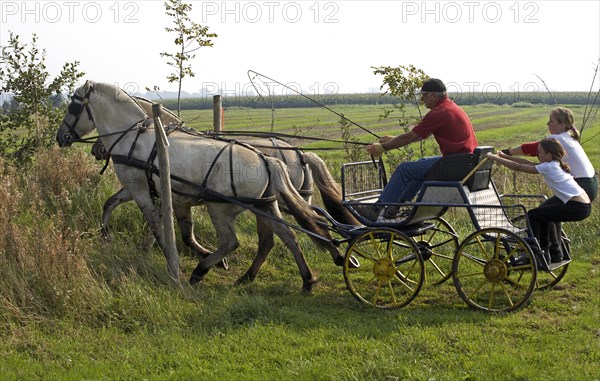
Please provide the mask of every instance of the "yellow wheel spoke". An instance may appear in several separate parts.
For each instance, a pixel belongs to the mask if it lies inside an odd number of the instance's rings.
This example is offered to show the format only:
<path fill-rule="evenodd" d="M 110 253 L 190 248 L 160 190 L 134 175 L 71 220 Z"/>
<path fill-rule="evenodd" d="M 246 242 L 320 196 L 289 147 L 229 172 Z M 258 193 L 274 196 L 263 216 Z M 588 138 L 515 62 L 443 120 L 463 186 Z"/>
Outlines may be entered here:
<path fill-rule="evenodd" d="M 505 294 L 510 305 L 511 306 L 515 305 L 514 304 L 507 288 L 505 284 L 501 283 L 501 287 L 503 290 Z"/>
<path fill-rule="evenodd" d="M 496 238 L 494 248 L 493 259 L 499 259 L 499 254 L 501 249 L 500 245 L 501 245 L 500 237 L 501 238 L 500 234 L 498 233 L 496 236 Z"/>
<path fill-rule="evenodd" d="M 492 309 L 493 307 L 493 303 L 495 287 L 496 284 L 494 283 L 492 283 L 490 292 L 489 297 L 488 305 L 488 309 Z"/>
<path fill-rule="evenodd" d="M 483 254 L 485 254 L 486 259 L 490 257 L 484 244 L 481 239 L 481 236 L 477 236 L 479 237 L 476 237 L 477 242 Z"/>
<path fill-rule="evenodd" d="M 477 295 L 479 291 L 484 285 L 488 283 L 486 279 L 483 279 L 481 283 L 477 286 L 473 292 L 474 296 L 478 296 Z"/>
<path fill-rule="evenodd" d="M 412 291 L 414 291 L 414 290 L 407 282 L 411 282 L 415 284 L 417 284 L 416 282 L 412 281 L 409 279 L 403 277 L 401 273 L 397 272 L 396 275 L 397 275 L 396 277 L 400 283 L 402 285 L 408 289 Z M 405 281 L 406 280 L 406 283 Z"/>
<path fill-rule="evenodd" d="M 357 247 L 354 247 L 353 253 L 355 253 L 362 258 L 363 258 L 372 262 L 373 262 L 377 261 L 371 256 L 366 253 L 361 249 Z"/>
<path fill-rule="evenodd" d="M 434 262 L 432 258 L 430 258 L 429 261 L 431 264 L 436 270 L 440 275 L 445 276 L 447 276 L 446 275 L 442 269 Z"/>
<path fill-rule="evenodd" d="M 459 279 L 471 277 L 476 276 L 484 276 L 484 272 L 482 271 L 480 272 L 471 273 L 465 274 L 461 274 L 458 276 L 456 277 Z"/>
<path fill-rule="evenodd" d="M 391 295 L 393 302 L 394 305 L 398 304 L 398 300 L 395 294 L 392 283 L 388 279 L 388 286 L 390 290 Z"/>
<path fill-rule="evenodd" d="M 461 254 L 462 257 L 471 261 L 474 263 L 479 265 L 483 267 L 484 265 L 485 267 L 485 263 L 482 263 L 483 260 L 471 255 L 466 255 L 462 253 Z"/>

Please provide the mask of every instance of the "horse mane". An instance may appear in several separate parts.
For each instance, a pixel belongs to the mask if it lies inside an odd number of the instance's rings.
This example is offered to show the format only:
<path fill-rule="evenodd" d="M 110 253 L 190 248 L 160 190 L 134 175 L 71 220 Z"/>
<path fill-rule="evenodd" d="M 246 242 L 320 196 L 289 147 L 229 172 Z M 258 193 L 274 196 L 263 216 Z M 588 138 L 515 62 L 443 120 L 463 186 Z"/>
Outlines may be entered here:
<path fill-rule="evenodd" d="M 185 122 L 180 119 L 174 112 L 169 109 L 165 107 L 162 107 L 162 110 L 163 114 L 167 114 L 169 117 L 173 119 L 171 122 L 172 123 L 182 127 L 185 125 Z M 153 103 L 152 101 L 146 98 L 138 96 L 133 96 L 134 100 L 142 109 L 146 110 L 147 106 L 149 109 Z M 146 107 L 144 105 L 145 103 Z"/>
<path fill-rule="evenodd" d="M 100 92 L 104 96 L 112 96 L 115 102 L 121 102 L 132 103 L 134 104 L 143 111 L 143 107 L 135 100 L 135 98 L 117 86 L 107 83 L 98 83 L 89 81 L 85 83 L 88 84 L 88 83 Z M 145 115 L 147 113 L 144 111 Z"/>

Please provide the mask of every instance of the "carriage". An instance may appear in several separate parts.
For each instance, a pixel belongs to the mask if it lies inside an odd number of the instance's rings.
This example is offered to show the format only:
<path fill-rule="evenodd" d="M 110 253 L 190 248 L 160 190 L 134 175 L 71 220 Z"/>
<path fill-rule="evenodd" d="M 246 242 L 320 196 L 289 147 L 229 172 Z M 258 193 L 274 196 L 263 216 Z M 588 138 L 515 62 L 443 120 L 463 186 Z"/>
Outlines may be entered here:
<path fill-rule="evenodd" d="M 273 246 L 273 234 L 277 234 L 293 254 L 303 280 L 303 290 L 309 292 L 316 280 L 292 232 L 292 228 L 306 233 L 330 252 L 335 263 L 343 267 L 343 274 L 349 291 L 361 302 L 383 309 L 400 308 L 413 301 L 425 283 L 440 284 L 451 278 L 461 298 L 475 309 L 497 312 L 513 311 L 525 305 L 535 290 L 550 288 L 562 279 L 571 261 L 569 239 L 563 234 L 563 261 L 551 264 L 531 232 L 525 204 L 539 203 L 542 196 L 500 195 L 491 178 L 492 163 L 484 158 L 493 147 L 479 147 L 471 154 L 456 154 L 443 157 L 430 170 L 415 202 L 384 205 L 397 209 L 393 218 L 386 218 L 385 213 L 375 219 L 366 216 L 386 183 L 385 166 L 373 161 L 344 164 L 342 168 L 342 205 L 360 224 L 337 221 L 327 210 L 310 204 L 295 190 L 284 163 L 236 141 L 194 136 L 179 130 L 170 135 L 172 163 L 173 206 L 184 242 L 203 257 L 189 279 L 192 284 L 201 281 L 205 275 L 239 244 L 233 226 L 234 218 L 246 209 L 257 215 L 258 246 L 257 255 L 249 270 L 237 281 L 245 282 L 253 280 Z M 127 94 L 111 85 L 86 82 L 75 94 L 57 135 L 58 144 L 63 147 L 90 140 L 82 137 L 96 129 L 104 146 L 112 153 L 117 176 L 142 211 L 159 244 L 164 250 L 164 239 L 152 193 L 152 184 L 158 180 L 154 136 L 145 132 L 148 128 L 146 111 Z M 190 207 L 204 202 L 219 238 L 219 247 L 212 253 L 195 242 Z M 464 210 L 472 225 L 472 232 L 462 239 L 444 215 L 451 210 Z M 276 198 L 291 212 L 301 226 L 293 226 L 282 219 Z M 179 275 L 177 258 L 172 258 L 165 252 L 169 273 L 176 279 Z M 344 256 L 336 250 L 343 244 L 348 245 Z"/>
<path fill-rule="evenodd" d="M 430 170 L 415 202 L 409 203 L 380 205 L 387 208 L 394 207 L 397 211 L 391 219 L 383 213 L 375 220 L 364 216 L 386 184 L 385 167 L 379 162 L 368 161 L 344 164 L 341 171 L 344 206 L 349 209 L 363 225 L 359 227 L 337 223 L 324 209 L 316 208 L 326 219 L 331 229 L 343 237 L 338 243 L 347 243 L 346 258 L 360 261 L 360 266 L 344 266 L 343 271 L 348 290 L 362 303 L 384 309 L 399 308 L 409 304 L 418 294 L 425 283 L 439 285 L 451 278 L 460 297 L 471 307 L 485 311 L 504 312 L 516 310 L 526 304 L 535 290 L 549 289 L 564 277 L 570 261 L 570 243 L 563 231 L 562 235 L 563 262 L 553 264 L 540 248 L 527 219 L 527 206 L 536 206 L 546 198 L 541 195 L 499 195 L 491 176 L 493 162 L 484 158 L 494 147 L 477 147 L 473 154 L 457 154 L 444 156 Z M 449 209 L 460 209 L 473 228 L 462 241 L 453 226 L 443 217 Z"/>

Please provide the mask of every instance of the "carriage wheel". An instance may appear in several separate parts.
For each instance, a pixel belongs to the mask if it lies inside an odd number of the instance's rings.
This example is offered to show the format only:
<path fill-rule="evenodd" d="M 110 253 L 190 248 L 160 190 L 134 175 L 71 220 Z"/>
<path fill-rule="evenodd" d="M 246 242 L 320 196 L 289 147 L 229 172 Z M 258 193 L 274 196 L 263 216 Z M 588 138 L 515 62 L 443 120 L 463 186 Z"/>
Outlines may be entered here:
<path fill-rule="evenodd" d="M 506 312 L 515 310 L 523 306 L 529 299 L 536 286 L 537 268 L 533 254 L 527 243 L 521 238 L 508 230 L 497 228 L 486 228 L 471 234 L 460 244 L 454 259 L 452 273 L 455 286 L 460 296 L 468 305 L 477 309 L 494 312 Z M 525 255 L 526 260 L 514 261 L 521 255 Z"/>
<path fill-rule="evenodd" d="M 413 237 L 416 240 L 425 264 L 425 278 L 427 283 L 435 285 L 439 285 L 447 280 L 451 277 L 452 265 L 455 252 L 459 245 L 459 241 L 458 236 L 452 226 L 442 218 L 434 219 L 435 227 L 420 235 Z"/>
<path fill-rule="evenodd" d="M 417 296 L 424 282 L 424 267 L 423 260 L 414 240 L 399 231 L 389 228 L 377 228 L 368 230 L 355 238 L 347 249 L 343 273 L 347 287 L 354 297 L 366 304 L 385 309 L 400 308 L 408 304 Z M 352 257 L 359 258 L 361 266 L 354 269 L 351 264 Z"/>
<path fill-rule="evenodd" d="M 554 286 L 563 278 L 567 271 L 569 265 L 568 263 L 560 267 L 550 271 L 538 271 L 537 280 L 537 286 L 538 290 L 548 290 Z M 570 242 L 565 232 L 561 230 L 561 241 L 563 253 L 568 253 L 570 258 L 571 249 Z"/>

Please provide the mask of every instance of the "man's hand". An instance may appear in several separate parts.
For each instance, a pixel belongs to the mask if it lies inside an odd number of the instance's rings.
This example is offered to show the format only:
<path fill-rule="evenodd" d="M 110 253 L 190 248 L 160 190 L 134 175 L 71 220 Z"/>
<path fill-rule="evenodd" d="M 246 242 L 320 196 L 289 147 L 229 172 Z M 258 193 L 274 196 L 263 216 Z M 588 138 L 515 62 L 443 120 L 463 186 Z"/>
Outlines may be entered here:
<path fill-rule="evenodd" d="M 367 152 L 371 155 L 375 157 L 379 157 L 385 150 L 382 145 L 381 143 L 373 143 L 375 144 L 368 145 L 366 148 Z"/>

